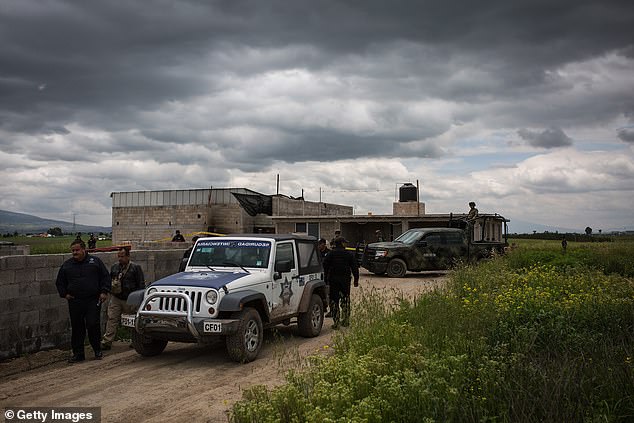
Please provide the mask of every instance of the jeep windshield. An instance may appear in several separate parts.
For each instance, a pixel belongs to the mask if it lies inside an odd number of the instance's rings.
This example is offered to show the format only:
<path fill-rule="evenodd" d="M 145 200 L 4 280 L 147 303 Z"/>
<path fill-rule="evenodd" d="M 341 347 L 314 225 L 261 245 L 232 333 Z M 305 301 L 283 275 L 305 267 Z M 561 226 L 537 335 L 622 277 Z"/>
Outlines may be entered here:
<path fill-rule="evenodd" d="M 268 268 L 271 246 L 270 241 L 250 240 L 204 240 L 197 243 L 192 253 L 188 266 L 195 267 L 204 267 L 216 269 L 222 267 Z"/>
<path fill-rule="evenodd" d="M 422 238 L 423 234 L 422 232 L 414 230 L 409 230 L 402 234 L 393 241 L 403 243 L 409 245 L 413 245 L 419 240 Z"/>

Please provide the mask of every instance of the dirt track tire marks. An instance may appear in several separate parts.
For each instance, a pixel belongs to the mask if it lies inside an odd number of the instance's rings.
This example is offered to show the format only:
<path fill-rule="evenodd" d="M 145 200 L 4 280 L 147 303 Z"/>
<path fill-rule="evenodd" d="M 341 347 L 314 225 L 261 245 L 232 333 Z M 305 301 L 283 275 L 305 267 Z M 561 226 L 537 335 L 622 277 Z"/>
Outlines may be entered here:
<path fill-rule="evenodd" d="M 264 342 L 257 360 L 244 364 L 234 363 L 226 352 L 223 340 L 207 346 L 189 344 L 169 343 L 161 355 L 153 357 L 142 357 L 123 343 L 116 343 L 112 351 L 108 351 L 102 361 L 91 360 L 92 351 L 87 350 L 87 362 L 70 365 L 60 361 L 43 367 L 7 376 L 0 373 L 0 406 L 47 407 L 102 407 L 102 422 L 153 422 L 160 421 L 183 422 L 227 422 L 226 412 L 234 402 L 241 399 L 243 390 L 254 385 L 274 386 L 283 383 L 286 370 L 301 367 L 306 356 L 326 352 L 325 345 L 330 345 L 333 332 L 328 324 L 324 324 L 320 335 L 314 338 L 303 338 L 298 334 L 296 325 L 281 327 L 275 331 L 265 331 Z M 380 277 L 362 271 L 361 288 L 352 288 L 353 302 L 362 289 L 383 288 L 392 295 L 398 290 L 406 294 L 414 294 L 444 285 L 446 277 L 438 274 L 430 275 L 407 274 L 405 278 L 399 279 Z"/>

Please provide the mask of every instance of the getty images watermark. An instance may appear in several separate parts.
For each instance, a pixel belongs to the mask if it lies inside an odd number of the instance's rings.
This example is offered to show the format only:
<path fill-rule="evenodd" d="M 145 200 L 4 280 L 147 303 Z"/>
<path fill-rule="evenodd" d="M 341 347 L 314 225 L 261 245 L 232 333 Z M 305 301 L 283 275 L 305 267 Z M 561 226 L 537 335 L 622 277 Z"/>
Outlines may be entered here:
<path fill-rule="evenodd" d="M 85 422 L 96 423 L 101 422 L 101 407 L 7 407 L 4 411 L 5 423 L 32 423 L 36 422 L 43 423 L 87 423 Z"/>

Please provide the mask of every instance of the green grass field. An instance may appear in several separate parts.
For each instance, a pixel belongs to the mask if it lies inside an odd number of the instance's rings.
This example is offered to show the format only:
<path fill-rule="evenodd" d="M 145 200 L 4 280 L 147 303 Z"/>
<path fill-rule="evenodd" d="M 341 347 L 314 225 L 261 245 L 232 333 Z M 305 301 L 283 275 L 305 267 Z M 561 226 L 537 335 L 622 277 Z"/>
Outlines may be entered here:
<path fill-rule="evenodd" d="M 70 243 L 75 239 L 75 235 L 64 236 L 51 238 L 29 237 L 25 236 L 11 237 L 4 237 L 0 239 L 3 241 L 10 241 L 17 245 L 29 245 L 31 248 L 31 254 L 49 254 L 66 253 L 70 252 Z M 106 240 L 97 241 L 97 248 L 108 247 L 112 245 L 111 239 Z M 84 237 L 84 242 L 87 242 L 87 237 Z"/>
<path fill-rule="evenodd" d="M 399 307 L 388 306 L 377 292 L 368 292 L 353 307 L 353 324 L 349 331 L 337 335 L 331 348 L 335 353 L 328 357 L 313 357 L 306 371 L 289 373 L 286 385 L 270 389 L 260 385 L 246 390 L 243 400 L 233 406 L 229 419 L 234 422 L 616 422 L 634 421 L 634 284 L 632 277 L 634 242 L 570 243 L 564 254 L 558 241 L 518 240 L 516 249 L 505 256 L 473 266 L 461 267 L 452 272 L 448 290 L 419 297 L 414 301 L 401 300 Z"/>

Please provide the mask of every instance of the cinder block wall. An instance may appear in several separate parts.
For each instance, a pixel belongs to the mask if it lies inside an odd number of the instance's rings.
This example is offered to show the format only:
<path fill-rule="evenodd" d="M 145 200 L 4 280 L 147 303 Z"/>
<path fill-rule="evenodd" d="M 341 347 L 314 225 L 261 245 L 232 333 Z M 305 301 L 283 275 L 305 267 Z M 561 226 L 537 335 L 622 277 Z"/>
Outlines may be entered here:
<path fill-rule="evenodd" d="M 183 234 L 207 230 L 210 217 L 208 207 L 203 205 L 196 205 L 192 206 L 117 207 L 112 208 L 112 227 L 113 245 L 128 241 L 158 241 L 171 239 L 177 229 Z"/>
<path fill-rule="evenodd" d="M 273 216 L 313 216 L 336 215 L 353 215 L 353 207 L 328 203 L 313 202 L 286 198 L 279 196 L 273 197 Z"/>
<path fill-rule="evenodd" d="M 113 207 L 112 212 L 113 217 L 112 226 L 113 245 L 128 242 L 158 242 L 170 240 L 177 229 L 189 240 L 191 233 L 210 230 L 214 232 L 225 233 L 252 233 L 256 219 L 250 216 L 237 204 L 214 204 L 209 205 L 126 207 Z M 270 221 L 264 217 L 259 217 L 258 221 L 263 226 L 263 220 Z"/>
<path fill-rule="evenodd" d="M 55 284 L 58 271 L 64 261 L 71 258 L 71 254 L 56 254 L 0 257 L 0 360 L 47 349 L 69 346 L 70 341 L 70 326 L 67 301 L 58 296 Z M 184 249 L 153 251 L 131 251 L 131 259 L 142 266 L 147 282 L 152 282 L 163 277 L 177 272 Z M 94 254 L 100 257 L 108 269 L 117 261 L 116 252 Z"/>
<path fill-rule="evenodd" d="M 410 216 L 425 215 L 425 203 L 409 202 L 393 202 L 393 214 L 396 216 Z"/>
<path fill-rule="evenodd" d="M 30 245 L 0 245 L 0 256 L 21 255 L 30 255 Z"/>

